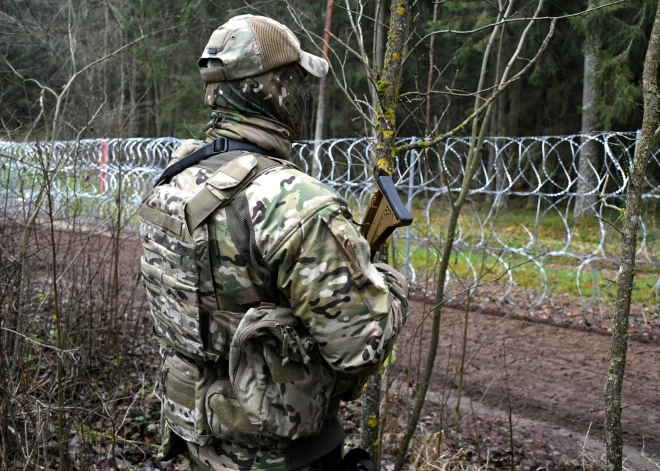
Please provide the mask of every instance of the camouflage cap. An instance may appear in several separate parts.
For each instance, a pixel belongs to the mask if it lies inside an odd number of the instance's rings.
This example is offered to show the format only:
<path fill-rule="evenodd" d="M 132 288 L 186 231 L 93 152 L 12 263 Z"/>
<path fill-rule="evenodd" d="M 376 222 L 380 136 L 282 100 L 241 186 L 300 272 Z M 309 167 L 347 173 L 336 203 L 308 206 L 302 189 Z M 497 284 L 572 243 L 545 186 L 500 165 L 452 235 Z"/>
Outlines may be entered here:
<path fill-rule="evenodd" d="M 303 51 L 297 38 L 286 26 L 267 17 L 250 15 L 242 15 L 233 18 L 214 31 L 198 63 L 203 80 L 207 83 L 241 79 L 256 76 L 292 63 L 297 63 L 308 72 L 317 77 L 322 77 L 327 74 L 328 64 L 326 60 Z"/>

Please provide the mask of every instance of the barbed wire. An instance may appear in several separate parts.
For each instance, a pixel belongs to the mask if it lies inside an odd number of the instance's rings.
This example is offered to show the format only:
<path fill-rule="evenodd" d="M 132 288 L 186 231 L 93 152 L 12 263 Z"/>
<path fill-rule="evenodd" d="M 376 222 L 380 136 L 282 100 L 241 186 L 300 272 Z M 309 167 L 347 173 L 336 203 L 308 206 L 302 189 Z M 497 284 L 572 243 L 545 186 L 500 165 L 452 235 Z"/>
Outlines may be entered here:
<path fill-rule="evenodd" d="M 574 274 L 579 295 L 595 297 L 599 291 L 595 271 L 611 270 L 618 261 L 619 243 L 607 221 L 616 222 L 621 213 L 612 207 L 623 206 L 629 168 L 638 140 L 636 133 L 599 133 L 588 135 L 525 137 L 493 137 L 485 140 L 482 158 L 470 190 L 467 206 L 460 219 L 455 244 L 456 267 L 475 282 L 481 279 L 486 264 L 490 273 L 504 276 L 504 287 L 498 299 L 506 299 L 517 285 L 513 266 L 525 264 L 535 269 L 539 303 L 555 289 L 547 276 L 558 264 Z M 120 208 L 128 230 L 135 230 L 138 206 L 166 165 L 172 152 L 182 141 L 174 138 L 96 139 L 47 143 L 19 143 L 0 141 L 0 186 L 6 212 L 25 212 L 35 201 L 39 188 L 39 177 L 47 163 L 59 173 L 51 177 L 58 218 L 96 221 L 111 220 Z M 397 232 L 394 243 L 400 265 L 411 279 L 419 281 L 428 275 L 427 270 L 435 264 L 454 195 L 460 190 L 470 138 L 453 138 L 431 148 L 410 151 L 398 157 L 393 178 L 415 218 L 412 226 Z M 300 142 L 293 145 L 292 162 L 335 189 L 356 213 L 362 213 L 373 189 L 371 156 L 373 141 L 369 139 L 334 139 L 317 142 Z M 641 221 L 637 261 L 655 274 L 660 263 L 658 207 L 660 200 L 660 151 L 651 157 L 643 197 L 646 207 Z M 584 175 L 579 172 L 579 155 L 588 141 L 596 144 L 599 156 Z M 654 285 L 649 290 L 650 301 L 658 305 L 660 278 L 655 275 Z M 574 218 L 572 212 L 579 198 L 587 209 L 584 218 Z M 409 137 L 400 143 L 417 140 Z"/>

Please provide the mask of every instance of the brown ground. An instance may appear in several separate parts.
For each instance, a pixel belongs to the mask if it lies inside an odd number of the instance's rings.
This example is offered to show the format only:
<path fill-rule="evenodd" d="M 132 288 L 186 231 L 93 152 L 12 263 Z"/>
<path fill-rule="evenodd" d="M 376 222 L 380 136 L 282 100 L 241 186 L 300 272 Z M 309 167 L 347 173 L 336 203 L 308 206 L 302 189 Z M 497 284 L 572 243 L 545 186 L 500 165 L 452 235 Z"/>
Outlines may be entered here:
<path fill-rule="evenodd" d="M 564 327 L 504 316 L 495 309 L 470 313 L 466 352 L 470 361 L 464 381 L 465 393 L 461 408 L 464 419 L 463 435 L 469 433 L 471 421 L 479 424 L 481 440 L 488 452 L 503 448 L 501 437 L 508 432 L 508 405 L 510 400 L 517 453 L 530 455 L 532 450 L 544 449 L 542 458 L 531 456 L 529 468 L 521 464 L 520 469 L 583 469 L 566 467 L 545 457 L 566 457 L 578 464 L 580 454 L 596 459 L 602 454 L 603 389 L 609 356 L 609 337 L 604 330 Z M 653 335 L 646 341 L 638 335 L 630 343 L 624 394 L 624 427 L 629 444 L 626 450 L 629 470 L 657 470 L 660 466 L 651 463 L 642 453 L 660 462 L 660 341 Z M 456 371 L 461 350 L 464 315 L 459 304 L 443 310 L 441 344 L 422 422 L 428 431 L 438 431 L 440 414 L 444 416 L 442 428 L 450 433 L 453 418 L 439 411 L 455 409 L 456 400 Z M 414 343 L 413 337 L 429 304 L 418 299 L 411 301 L 410 317 L 398 343 L 395 380 L 400 390 L 411 384 L 408 393 L 413 394 L 417 367 L 420 329 Z M 151 384 L 157 346 L 144 342 L 144 332 L 148 330 L 149 320 L 141 289 L 135 297 L 136 315 L 144 317 L 136 321 L 135 347 L 128 347 L 127 358 L 149 363 L 138 367 L 146 375 L 145 384 Z M 158 410 L 151 397 L 134 404 L 152 412 L 149 422 L 133 423 L 126 438 L 148 443 L 134 452 L 136 457 L 157 466 L 151 455 L 154 446 L 148 446 L 149 438 L 155 434 Z M 139 241 L 126 239 L 121 252 L 121 265 L 132 268 L 139 258 Z M 426 320 L 422 352 L 427 350 L 430 321 Z M 132 269 L 122 273 L 128 287 L 133 286 Z M 493 436 L 500 434 L 500 440 L 495 448 Z M 471 405 L 475 408 L 477 419 L 472 420 Z M 411 404 L 404 393 L 403 403 Z M 394 407 L 391 418 L 400 412 Z M 144 412 L 136 411 L 138 418 Z M 545 461 L 546 467 L 538 467 Z"/>
<path fill-rule="evenodd" d="M 595 331 L 583 331 L 473 311 L 469 318 L 467 357 L 473 359 L 464 380 L 466 394 L 476 403 L 477 415 L 506 416 L 510 397 L 515 432 L 525 435 L 532 432 L 540 439 L 551 443 L 560 453 L 577 458 L 589 433 L 588 447 L 595 456 L 601 452 L 603 438 L 603 390 L 609 359 L 610 338 Z M 628 443 L 629 469 L 660 469 L 639 454 L 660 457 L 660 344 L 656 342 L 641 342 L 632 339 L 628 356 L 624 392 L 623 425 Z M 456 381 L 453 369 L 458 367 L 465 312 L 450 308 L 443 310 L 441 343 L 428 399 L 439 406 L 445 396 L 452 410 L 455 406 Z M 418 356 L 416 346 L 412 364 L 409 349 L 414 331 L 427 307 L 422 301 L 412 301 L 409 321 L 400 341 L 397 366 L 399 373 L 407 367 L 414 372 Z M 429 320 L 425 325 L 424 351 L 428 342 Z M 506 355 L 506 381 L 504 365 Z"/>
<path fill-rule="evenodd" d="M 491 309 L 470 314 L 466 352 L 470 362 L 465 375 L 465 396 L 462 408 L 464 418 L 470 415 L 472 403 L 484 435 L 508 432 L 508 397 L 510 401 L 517 446 L 528 450 L 541 446 L 551 455 L 570 458 L 578 463 L 597 460 L 604 454 L 603 415 L 603 390 L 609 359 L 610 338 L 606 330 L 575 325 L 560 326 L 527 320 L 518 311 L 508 316 Z M 659 470 L 660 466 L 650 462 L 645 456 L 653 457 L 656 462 L 660 461 L 660 343 L 655 335 L 649 339 L 638 335 L 630 343 L 624 390 L 623 424 L 627 441 L 628 470 Z M 429 394 L 429 410 L 438 409 L 445 402 L 452 411 L 456 402 L 456 371 L 460 354 L 465 313 L 455 306 L 443 310 L 441 345 Z M 419 329 L 415 343 L 411 341 L 429 304 L 419 299 L 411 301 L 410 317 L 399 341 L 398 359 L 395 363 L 399 381 L 411 377 L 403 370 L 415 371 L 419 346 Z M 128 240 L 123 252 L 130 258 L 135 257 L 139 246 Z M 427 350 L 430 322 L 427 318 L 422 352 Z M 555 462 L 547 469 L 564 469 Z M 506 347 L 506 382 L 504 367 L 504 347 Z"/>

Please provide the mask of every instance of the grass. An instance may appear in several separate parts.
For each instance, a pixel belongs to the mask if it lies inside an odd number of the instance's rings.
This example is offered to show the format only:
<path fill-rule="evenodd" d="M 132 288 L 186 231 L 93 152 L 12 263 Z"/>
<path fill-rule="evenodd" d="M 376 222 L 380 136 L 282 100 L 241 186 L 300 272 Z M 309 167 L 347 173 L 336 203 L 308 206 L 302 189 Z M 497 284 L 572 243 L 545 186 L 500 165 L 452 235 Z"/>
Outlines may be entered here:
<path fill-rule="evenodd" d="M 459 220 L 459 232 L 450 266 L 452 273 L 471 282 L 475 275 L 488 281 L 502 276 L 501 283 L 508 283 L 507 267 L 513 267 L 512 276 L 517 287 L 535 293 L 564 293 L 570 296 L 590 297 L 597 295 L 603 303 L 614 299 L 615 289 L 611 281 L 616 275 L 617 266 L 614 261 L 620 253 L 619 236 L 614 229 L 592 216 L 574 220 L 572 214 L 563 207 L 532 207 L 524 205 L 529 199 L 510 199 L 510 209 L 496 211 L 486 201 L 477 201 L 477 194 L 464 208 Z M 411 250 L 411 262 L 418 275 L 431 274 L 435 267 L 450 215 L 450 205 L 445 195 L 431 202 L 422 194 L 413 201 L 413 214 L 415 222 L 411 232 L 417 239 Z M 109 189 L 98 199 L 98 175 L 83 173 L 79 175 L 61 173 L 56 185 L 66 193 L 59 195 L 60 211 L 61 216 L 106 220 L 115 219 L 117 189 Z M 660 201 L 646 199 L 643 219 L 646 231 L 645 257 L 660 261 Z M 654 287 L 659 278 L 657 264 L 640 261 L 637 265 L 633 303 L 656 303 Z M 10 166 L 0 169 L 0 187 L 9 187 L 18 196 L 18 187 L 13 184 Z M 133 191 L 141 186 L 133 174 L 124 181 L 125 194 L 135 200 Z M 122 220 L 137 226 L 134 203 L 124 206 Z M 584 267 L 578 276 L 577 271 L 582 259 L 592 254 L 610 259 L 603 261 L 595 261 Z M 398 229 L 395 240 L 396 249 L 400 254 L 405 253 L 404 229 Z M 603 218 L 620 224 L 620 213 L 607 208 L 603 213 Z M 25 189 L 36 183 L 29 173 L 22 176 Z M 506 248 L 523 249 L 526 256 L 511 251 Z M 574 256 L 556 255 L 551 252 L 563 252 Z M 541 263 L 543 271 L 535 264 Z M 394 262 L 402 263 L 400 258 Z"/>
<path fill-rule="evenodd" d="M 619 236 L 614 229 L 604 223 L 604 236 L 599 220 L 593 216 L 574 220 L 571 213 L 566 214 L 565 209 L 539 210 L 528 207 L 515 207 L 499 213 L 489 213 L 490 206 L 483 204 L 466 206 L 459 219 L 459 232 L 450 264 L 450 273 L 471 283 L 475 275 L 485 281 L 492 280 L 506 274 L 499 282 L 508 283 L 507 267 L 513 267 L 512 276 L 517 287 L 535 293 L 558 293 L 589 298 L 595 296 L 606 303 L 615 299 L 615 285 L 610 281 L 615 278 L 618 268 L 615 260 L 620 253 Z M 411 262 L 418 275 L 431 274 L 435 268 L 441 247 L 439 240 L 444 237 L 450 213 L 449 205 L 440 203 L 432 205 L 429 210 L 430 220 L 426 216 L 426 205 L 417 202 L 412 210 L 416 221 L 411 234 L 419 239 L 411 249 Z M 654 287 L 658 280 L 658 268 L 656 264 L 640 260 L 637 265 L 633 298 L 633 304 L 656 303 Z M 660 212 L 649 201 L 644 218 L 646 229 L 646 253 L 652 260 L 660 260 Z M 405 230 L 399 229 L 395 243 L 398 254 L 405 254 Z M 584 258 L 592 254 L 598 257 L 607 256 L 608 260 L 593 261 L 582 268 L 578 277 L 577 271 Z M 602 217 L 615 222 L 619 213 L 609 209 Z M 507 248 L 523 249 L 527 256 L 505 250 Z M 638 248 L 643 240 L 641 233 L 638 239 Z M 399 255 L 396 262 L 400 265 L 403 261 Z M 572 256 L 551 253 L 562 252 Z M 569 240 L 567 227 L 571 235 Z M 536 264 L 543 266 L 543 271 Z M 544 284 L 544 273 L 547 280 Z"/>

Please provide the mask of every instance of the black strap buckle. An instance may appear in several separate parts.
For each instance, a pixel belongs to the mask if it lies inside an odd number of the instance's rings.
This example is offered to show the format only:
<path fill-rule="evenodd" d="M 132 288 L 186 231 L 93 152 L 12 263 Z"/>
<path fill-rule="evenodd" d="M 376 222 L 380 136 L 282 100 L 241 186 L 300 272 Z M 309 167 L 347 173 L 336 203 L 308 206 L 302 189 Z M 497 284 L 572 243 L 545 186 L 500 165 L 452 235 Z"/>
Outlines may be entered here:
<path fill-rule="evenodd" d="M 227 152 L 228 148 L 228 141 L 226 137 L 221 137 L 214 139 L 212 142 L 212 148 L 213 154 L 217 154 Z"/>

